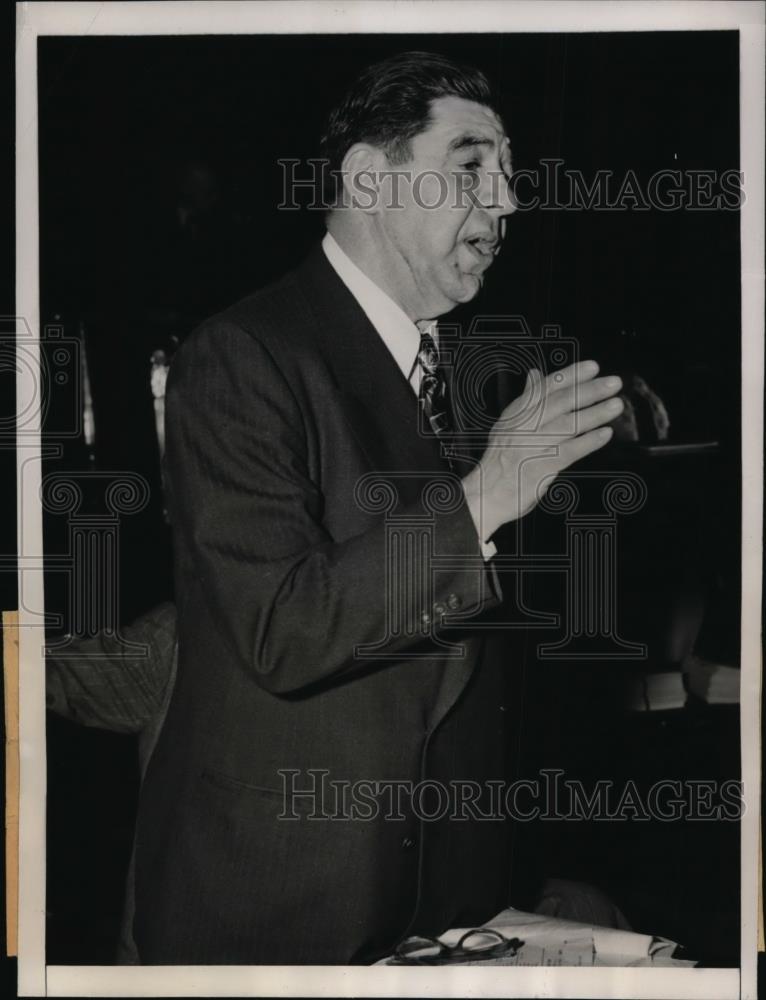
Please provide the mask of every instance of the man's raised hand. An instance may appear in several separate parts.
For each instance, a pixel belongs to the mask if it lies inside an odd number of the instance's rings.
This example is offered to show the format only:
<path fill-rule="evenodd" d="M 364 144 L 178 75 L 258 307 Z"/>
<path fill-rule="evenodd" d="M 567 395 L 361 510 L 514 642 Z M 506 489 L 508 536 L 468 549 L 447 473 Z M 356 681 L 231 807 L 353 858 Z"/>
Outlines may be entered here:
<path fill-rule="evenodd" d="M 607 443 L 613 433 L 606 425 L 622 412 L 623 402 L 614 396 L 621 388 L 621 380 L 617 376 L 598 377 L 598 363 L 585 360 L 545 376 L 536 369 L 530 370 L 523 394 L 507 406 L 491 430 L 487 448 L 479 464 L 462 480 L 467 502 L 481 539 L 486 540 L 504 523 L 520 518 L 532 510 L 549 488 L 557 474 Z"/>

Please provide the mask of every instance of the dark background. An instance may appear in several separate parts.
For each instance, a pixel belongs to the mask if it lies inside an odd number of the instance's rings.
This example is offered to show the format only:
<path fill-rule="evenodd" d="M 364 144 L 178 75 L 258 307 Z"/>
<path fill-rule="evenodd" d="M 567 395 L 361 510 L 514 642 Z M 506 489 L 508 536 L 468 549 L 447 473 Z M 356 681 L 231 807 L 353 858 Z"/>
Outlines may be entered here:
<path fill-rule="evenodd" d="M 738 169 L 738 37 L 736 33 L 650 34 L 98 38 L 42 38 L 39 45 L 42 322 L 62 324 L 68 337 L 84 331 L 94 399 L 96 446 L 67 438 L 57 469 L 139 472 L 153 487 L 149 506 L 120 523 L 120 614 L 124 623 L 171 595 L 169 533 L 164 521 L 148 374 L 150 352 L 182 338 L 206 315 L 275 278 L 298 262 L 324 229 L 321 212 L 279 212 L 283 176 L 276 159 L 314 157 L 325 116 L 363 66 L 399 50 L 432 49 L 480 66 L 495 82 L 512 143 L 515 168 L 537 168 L 543 158 L 559 158 L 590 181 L 598 170 L 633 171 L 645 182 L 656 170 Z M 736 663 L 739 583 L 739 214 L 734 211 L 551 211 L 517 212 L 481 298 L 456 316 L 466 326 L 476 313 L 522 315 L 533 333 L 552 322 L 606 369 L 640 373 L 668 404 L 674 442 L 716 440 L 714 455 L 651 459 L 639 449 L 604 452 L 606 468 L 627 468 L 645 477 L 651 498 L 643 512 L 625 521 L 620 562 L 620 630 L 624 638 L 649 644 L 645 672 L 676 668 L 671 649 L 685 595 L 705 601 L 716 656 Z M 738 829 L 736 824 L 569 824 L 530 830 L 528 871 L 589 881 L 606 889 L 636 928 L 680 939 L 707 963 L 736 964 L 738 944 Z M 522 647 L 528 668 L 528 767 L 557 766 L 585 779 L 723 778 L 739 775 L 737 709 L 693 705 L 682 711 L 638 715 L 623 711 L 619 690 L 625 664 L 539 663 L 532 633 Z M 80 728 L 51 715 L 49 729 L 48 961 L 108 963 L 119 913 L 138 785 L 134 746 L 130 738 Z M 46 607 L 67 619 L 67 592 L 58 574 L 47 578 Z M 66 519 L 49 515 L 45 523 L 48 552 L 66 550 Z M 47 428 L 52 441 L 69 400 L 53 392 Z M 198 208 L 193 234 L 178 225 L 177 208 L 193 199 Z M 524 528 L 542 545 L 548 528 L 534 516 Z M 562 595 L 542 586 L 534 600 L 553 607 Z"/>

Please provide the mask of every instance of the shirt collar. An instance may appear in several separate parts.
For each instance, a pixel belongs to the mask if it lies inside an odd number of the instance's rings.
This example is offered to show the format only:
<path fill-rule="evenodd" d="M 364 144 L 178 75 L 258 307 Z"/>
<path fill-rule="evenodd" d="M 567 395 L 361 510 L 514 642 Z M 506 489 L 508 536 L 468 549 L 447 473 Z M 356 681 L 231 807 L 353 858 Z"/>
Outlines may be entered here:
<path fill-rule="evenodd" d="M 332 266 L 361 307 L 387 347 L 406 379 L 410 379 L 420 346 L 420 334 L 417 327 L 401 308 L 354 263 L 342 249 L 332 235 L 327 232 L 322 243 L 323 251 Z"/>

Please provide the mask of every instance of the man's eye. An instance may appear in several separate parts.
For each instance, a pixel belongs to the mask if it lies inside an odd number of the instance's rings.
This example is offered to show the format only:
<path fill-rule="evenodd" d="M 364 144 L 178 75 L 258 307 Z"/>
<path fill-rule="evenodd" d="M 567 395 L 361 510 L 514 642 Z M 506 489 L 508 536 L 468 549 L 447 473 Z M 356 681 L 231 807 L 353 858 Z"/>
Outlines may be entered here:
<path fill-rule="evenodd" d="M 471 160 L 461 165 L 462 169 L 477 170 L 481 165 L 480 161 L 475 160 Z"/>

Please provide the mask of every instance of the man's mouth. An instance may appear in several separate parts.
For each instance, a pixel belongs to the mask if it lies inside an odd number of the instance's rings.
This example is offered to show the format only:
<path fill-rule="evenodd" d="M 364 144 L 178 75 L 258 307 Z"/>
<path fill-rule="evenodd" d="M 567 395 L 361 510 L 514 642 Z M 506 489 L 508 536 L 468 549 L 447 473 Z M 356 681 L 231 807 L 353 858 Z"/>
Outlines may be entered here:
<path fill-rule="evenodd" d="M 477 236 L 466 238 L 463 242 L 467 249 L 469 250 L 476 260 L 486 266 L 492 263 L 499 250 L 500 246 L 499 240 L 493 237 L 477 235 Z"/>

